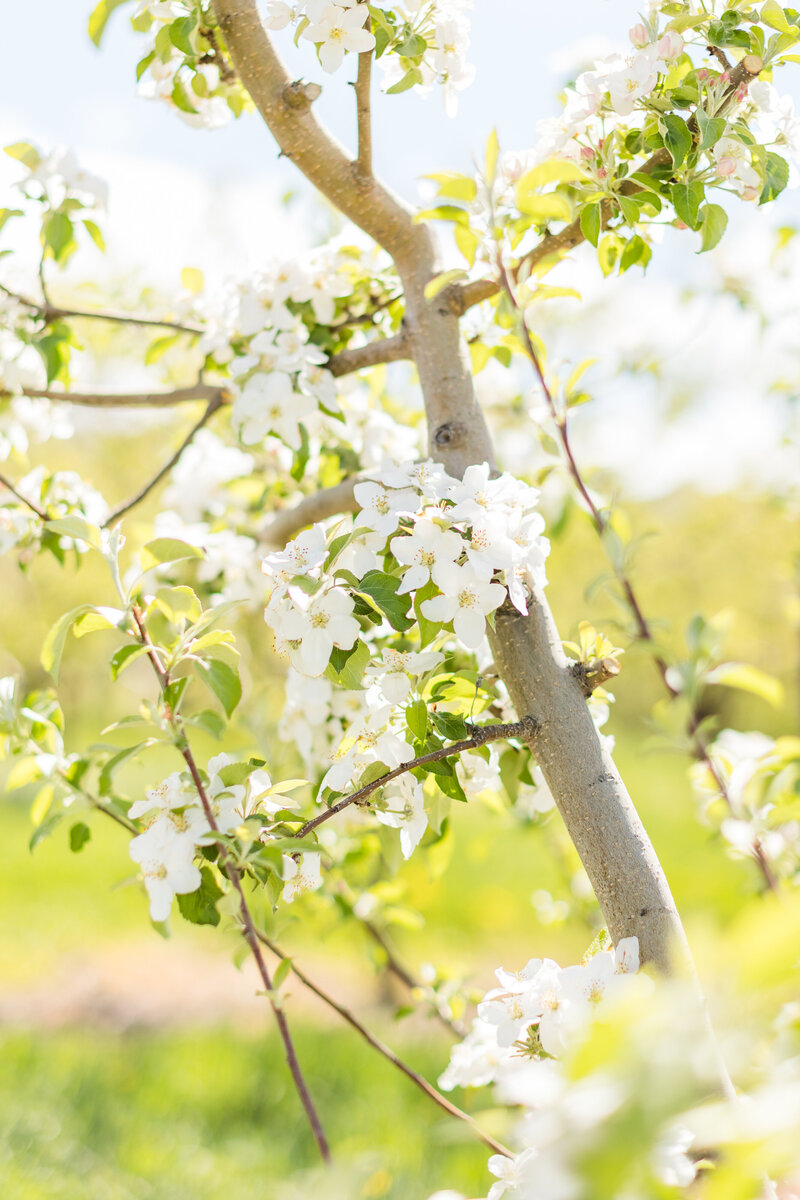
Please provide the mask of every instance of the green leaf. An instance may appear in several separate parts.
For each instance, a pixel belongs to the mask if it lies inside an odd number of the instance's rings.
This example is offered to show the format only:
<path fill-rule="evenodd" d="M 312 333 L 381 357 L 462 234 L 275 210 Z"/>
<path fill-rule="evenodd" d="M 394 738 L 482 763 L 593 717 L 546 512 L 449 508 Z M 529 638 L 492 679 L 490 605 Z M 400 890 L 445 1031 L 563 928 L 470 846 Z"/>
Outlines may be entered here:
<path fill-rule="evenodd" d="M 368 646 L 359 639 L 351 650 L 344 650 L 334 647 L 326 674 L 331 677 L 333 682 L 348 690 L 361 690 L 364 671 L 370 659 L 370 652 Z"/>
<path fill-rule="evenodd" d="M 32 144 L 24 142 L 19 142 L 8 145 L 4 148 L 4 152 L 9 156 L 16 160 L 21 162 L 30 169 L 35 169 L 41 160 L 41 156 Z"/>
<path fill-rule="evenodd" d="M 110 668 L 112 680 L 116 680 L 126 666 L 137 658 L 147 654 L 147 647 L 139 645 L 127 644 L 115 651 L 110 660 Z"/>
<path fill-rule="evenodd" d="M 92 606 L 84 604 L 63 615 L 51 628 L 46 636 L 41 653 L 41 664 L 52 676 L 57 683 L 64 647 L 68 633 L 77 620 L 86 613 L 93 611 Z"/>
<path fill-rule="evenodd" d="M 92 220 L 84 218 L 83 221 L 84 227 L 89 234 L 95 244 L 101 252 L 105 252 L 106 248 L 105 241 L 102 232 L 97 224 Z"/>
<path fill-rule="evenodd" d="M 219 699 L 227 716 L 230 717 L 241 699 L 242 689 L 237 671 L 228 664 L 218 659 L 212 659 L 205 663 L 195 663 L 195 668 L 202 680 Z"/>
<path fill-rule="evenodd" d="M 581 167 L 571 160 L 567 159 L 552 158 L 534 167 L 521 176 L 518 182 L 517 187 L 527 193 L 541 188 L 550 183 L 570 183 L 587 179 L 587 175 Z"/>
<path fill-rule="evenodd" d="M 292 960 L 287 957 L 282 959 L 274 973 L 272 981 L 273 989 L 275 991 L 279 990 L 291 972 L 292 968 Z"/>
<path fill-rule="evenodd" d="M 144 361 L 145 365 L 151 365 L 161 359 L 172 346 L 176 344 L 180 337 L 179 333 L 175 333 L 157 338 L 149 345 L 144 355 Z"/>
<path fill-rule="evenodd" d="M 91 838 L 91 829 L 84 823 L 80 822 L 73 825 L 70 830 L 69 835 L 70 850 L 74 853 L 78 853 Z"/>
<path fill-rule="evenodd" d="M 407 725 L 415 740 L 419 742 L 424 742 L 428 734 L 428 708 L 424 701 L 418 699 L 406 708 L 405 712 Z"/>
<path fill-rule="evenodd" d="M 424 648 L 434 639 L 441 629 L 441 625 L 426 618 L 421 611 L 421 606 L 424 601 L 438 595 L 438 589 L 431 579 L 421 588 L 417 589 L 414 599 L 414 609 L 420 634 L 420 647 Z"/>
<path fill-rule="evenodd" d="M 553 220 L 569 222 L 572 218 L 572 207 L 567 197 L 557 192 L 552 192 L 545 195 L 540 195 L 525 190 L 522 186 L 524 178 L 518 182 L 516 189 L 517 204 L 520 211 L 531 218 L 538 224 L 543 224 Z"/>
<path fill-rule="evenodd" d="M 74 247 L 74 226 L 68 215 L 62 212 L 54 212 L 48 217 L 43 226 L 43 239 L 46 246 L 50 248 L 57 263 L 61 264 L 67 260 Z"/>
<path fill-rule="evenodd" d="M 158 739 L 150 738 L 118 751 L 107 760 L 100 771 L 98 784 L 100 795 L 107 795 L 111 792 L 113 776 L 117 769 L 149 747 L 158 743 Z"/>
<path fill-rule="evenodd" d="M 454 772 L 448 776 L 443 775 L 437 777 L 437 785 L 444 794 L 463 803 L 467 803 L 468 799 Z"/>
<path fill-rule="evenodd" d="M 766 0 L 760 11 L 760 20 L 766 24 L 782 33 L 797 33 L 796 27 L 790 24 L 781 5 L 775 0 Z"/>
<path fill-rule="evenodd" d="M 45 819 L 34 831 L 28 843 L 31 853 L 40 842 L 50 835 L 63 818 L 63 813 L 56 812 Z"/>
<path fill-rule="evenodd" d="M 424 176 L 438 183 L 438 193 L 440 197 L 454 199 L 470 204 L 474 201 L 477 191 L 477 184 L 473 178 L 454 172 L 442 172 Z"/>
<path fill-rule="evenodd" d="M 702 238 L 700 253 L 713 249 L 720 241 L 725 232 L 728 222 L 728 215 L 720 205 L 708 204 L 703 208 L 701 216 L 702 220 L 701 229 Z"/>
<path fill-rule="evenodd" d="M 173 45 L 180 51 L 189 56 L 193 56 L 195 52 L 191 40 L 191 35 L 196 23 L 195 16 L 179 17 L 168 25 L 169 35 Z"/>
<path fill-rule="evenodd" d="M 788 163 L 779 155 L 769 150 L 766 157 L 766 181 L 759 198 L 759 206 L 775 199 L 787 186 L 789 178 L 789 170 Z"/>
<path fill-rule="evenodd" d="M 217 926 L 220 921 L 220 915 L 216 905 L 223 895 L 210 868 L 204 866 L 201 870 L 201 884 L 194 892 L 177 895 L 178 906 L 182 916 L 188 921 L 195 924 Z"/>
<path fill-rule="evenodd" d="M 49 521 L 44 524 L 44 529 L 53 533 L 81 540 L 96 550 L 102 552 L 102 543 L 100 531 L 96 526 L 92 525 L 83 518 L 75 515 Z"/>
<path fill-rule="evenodd" d="M 301 481 L 304 475 L 310 456 L 310 444 L 308 432 L 306 427 L 302 422 L 298 422 L 298 429 L 300 434 L 301 442 L 299 449 L 295 451 L 290 472 L 291 477 L 297 481 Z"/>
<path fill-rule="evenodd" d="M 619 206 L 624 219 L 629 224 L 634 224 L 639 220 L 640 214 L 640 203 L 634 198 L 619 194 L 615 198 Z"/>
<path fill-rule="evenodd" d="M 634 265 L 639 264 L 645 269 L 651 257 L 651 249 L 639 235 L 634 235 L 626 245 L 620 260 L 619 272 L 622 274 Z"/>
<path fill-rule="evenodd" d="M 412 33 L 402 42 L 396 48 L 396 52 L 401 56 L 407 58 L 418 58 L 424 54 L 427 48 L 428 44 L 425 37 L 417 33 Z"/>
<path fill-rule="evenodd" d="M 420 222 L 424 220 L 438 220 L 451 221 L 467 225 L 469 224 L 469 215 L 465 209 L 452 205 L 441 205 L 418 212 L 414 217 L 414 222 Z"/>
<path fill-rule="evenodd" d="M 602 225 L 601 204 L 596 204 L 588 205 L 581 210 L 580 221 L 581 229 L 586 240 L 590 242 L 593 246 L 597 247 Z"/>
<path fill-rule="evenodd" d="M 145 545 L 140 553 L 140 559 L 143 569 L 146 571 L 159 564 L 178 561 L 190 558 L 204 558 L 203 550 L 180 540 L 172 538 L 163 537 L 150 541 Z"/>
<path fill-rule="evenodd" d="M 673 159 L 673 167 L 677 168 L 683 163 L 692 147 L 693 141 L 692 135 L 685 121 L 675 114 L 666 114 L 663 118 L 663 123 L 665 127 L 665 144 Z"/>
<path fill-rule="evenodd" d="M 88 22 L 88 34 L 94 44 L 99 47 L 108 21 L 113 11 L 128 0 L 100 0 L 90 15 Z"/>
<path fill-rule="evenodd" d="M 451 713 L 443 711 L 434 711 L 431 715 L 434 724 L 439 733 L 449 741 L 460 741 L 472 736 L 463 718 Z"/>
<path fill-rule="evenodd" d="M 411 597 L 407 595 L 398 596 L 397 592 L 402 580 L 378 570 L 370 570 L 360 581 L 358 590 L 372 598 L 379 609 L 387 618 L 392 627 L 399 632 L 406 632 L 414 622 L 407 617 Z"/>
<path fill-rule="evenodd" d="M 432 299 L 453 282 L 467 278 L 467 272 L 460 268 L 456 268 L 440 273 L 433 278 L 425 285 L 424 294 L 426 300 Z"/>
<path fill-rule="evenodd" d="M 677 183 L 672 185 L 671 192 L 671 199 L 677 215 L 690 229 L 695 230 L 699 229 L 701 224 L 700 207 L 704 200 L 705 192 L 703 183 L 697 180 L 690 183 Z"/>
<path fill-rule="evenodd" d="M 711 671 L 706 677 L 707 682 L 746 691 L 759 697 L 775 708 L 779 708 L 783 702 L 784 690 L 779 680 L 750 664 L 733 662 L 722 664 Z"/>
<path fill-rule="evenodd" d="M 423 79 L 422 73 L 418 67 L 412 66 L 399 81 L 387 89 L 387 94 L 398 94 L 408 90 L 416 84 L 422 83 Z"/>
<path fill-rule="evenodd" d="M 702 152 L 710 150 L 724 133 L 727 123 L 723 117 L 710 118 L 702 109 L 697 109 L 696 117 L 701 134 L 701 138 L 698 149 Z"/>
<path fill-rule="evenodd" d="M 500 150 L 498 137 L 496 129 L 493 129 L 487 140 L 485 157 L 486 167 L 486 179 L 491 187 L 495 179 Z"/>
<path fill-rule="evenodd" d="M 189 716 L 184 716 L 183 721 L 199 728 L 217 740 L 221 739 L 225 731 L 225 723 L 221 716 L 215 711 L 206 709 Z"/>
<path fill-rule="evenodd" d="M 126 619 L 126 610 L 103 606 L 94 608 L 86 614 L 78 618 L 74 625 L 73 631 L 75 638 L 80 638 L 90 633 L 112 629 L 119 629 Z"/>
<path fill-rule="evenodd" d="M 7 221 L 15 217 L 24 215 L 23 210 L 4 208 L 0 208 L 0 231 L 4 227 Z"/>

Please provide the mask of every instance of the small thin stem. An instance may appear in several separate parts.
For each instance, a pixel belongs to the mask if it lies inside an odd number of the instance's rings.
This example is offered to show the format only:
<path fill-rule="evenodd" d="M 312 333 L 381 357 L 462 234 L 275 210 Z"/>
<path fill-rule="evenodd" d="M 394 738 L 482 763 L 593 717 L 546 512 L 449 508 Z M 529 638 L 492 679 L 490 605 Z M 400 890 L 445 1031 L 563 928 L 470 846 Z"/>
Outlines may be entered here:
<path fill-rule="evenodd" d="M 356 175 L 360 180 L 369 180 L 372 176 L 372 140 L 370 94 L 373 51 L 369 50 L 359 54 L 357 77 L 354 87 L 356 97 L 358 144 L 357 157 L 354 167 Z M 364 28 L 369 31 L 372 24 L 368 15 Z"/>
<path fill-rule="evenodd" d="M 331 1161 L 330 1149 L 299 1064 L 286 1017 L 274 994 L 270 975 L 259 944 L 259 935 L 248 906 L 240 872 L 231 857 L 226 845 L 220 840 L 217 844 L 220 862 L 228 878 L 238 895 L 242 932 L 254 959 L 279 1030 L 291 1076 L 307 1117 L 323 1161 L 327 1163 Z M 210 829 L 216 834 L 220 832 L 182 722 L 176 714 L 170 714 L 171 723 L 178 738 L 178 748 L 189 770 Z M 163 694 L 169 682 L 168 674 L 160 666 L 154 647 L 146 629 L 141 611 L 136 605 L 131 611 L 140 644 L 144 646 Z"/>
<path fill-rule="evenodd" d="M 583 479 L 569 441 L 566 412 L 559 414 L 527 327 L 524 316 L 520 309 L 507 272 L 498 255 L 498 267 L 501 283 L 518 315 L 526 353 L 532 364 L 560 439 L 570 475 L 587 508 L 593 525 L 601 540 L 608 527 L 608 521 L 595 503 Z M 670 680 L 668 663 L 655 648 L 655 640 L 630 579 L 622 567 L 612 564 L 626 603 L 633 617 L 639 640 L 649 643 L 652 658 L 664 685 L 672 699 L 679 693 Z M 693 757 L 708 769 L 723 799 L 733 816 L 738 816 L 737 808 L 722 776 L 717 768 L 699 731 L 699 719 L 694 712 L 689 719 L 688 730 L 691 740 Z M 778 884 L 759 838 L 753 837 L 753 855 L 769 891 L 778 891 Z"/>
<path fill-rule="evenodd" d="M 450 1101 L 421 1075 L 406 1063 L 389 1047 L 382 1042 L 346 1007 L 337 1001 L 316 984 L 290 959 L 292 971 L 301 983 L 347 1022 L 367 1043 L 407 1077 L 429 1098 L 449 1115 L 465 1122 L 482 1142 L 495 1152 L 509 1158 L 513 1158 L 513 1153 L 482 1130 L 473 1118 Z M 259 933 L 259 940 L 271 950 L 279 959 L 284 960 L 288 957 L 271 939 Z"/>
<path fill-rule="evenodd" d="M 0 473 L 0 485 L 12 494 L 23 504 L 29 508 L 36 516 L 45 521 L 49 519 L 47 512 L 32 501 L 19 491 L 12 481 L 7 478 L 3 473 Z"/>
<path fill-rule="evenodd" d="M 52 304 L 47 298 L 44 287 L 44 282 L 39 276 L 45 303 L 40 303 L 13 291 L 0 283 L 0 289 L 3 293 L 39 314 L 46 324 L 61 319 L 80 319 L 99 320 L 122 324 L 169 329 L 197 336 L 205 332 L 204 327 L 158 318 L 152 318 L 145 314 L 133 314 L 112 310 L 95 311 L 65 307 Z"/>
<path fill-rule="evenodd" d="M 153 490 L 177 463 L 198 432 L 203 428 L 222 405 L 222 400 L 217 394 L 209 402 L 203 414 L 187 434 L 177 449 L 157 473 L 136 493 L 113 511 L 109 515 L 103 523 L 103 527 L 111 527 L 124 515 L 146 498 L 149 493 Z"/>
<path fill-rule="evenodd" d="M 517 722 L 478 727 L 475 734 L 471 737 L 401 764 L 338 802 L 305 824 L 294 836 L 302 838 L 352 804 L 360 804 L 370 795 L 406 772 L 479 747 L 493 741 L 508 738 L 530 739 L 536 728 L 536 720 L 528 716 Z"/>
<path fill-rule="evenodd" d="M 86 393 L 66 392 L 50 389 L 22 388 L 23 395 L 32 398 L 40 398 L 82 406 L 106 408 L 123 407 L 168 407 L 181 403 L 218 398 L 223 404 L 229 400 L 229 394 L 224 387 L 198 383 L 166 392 L 122 393 Z"/>

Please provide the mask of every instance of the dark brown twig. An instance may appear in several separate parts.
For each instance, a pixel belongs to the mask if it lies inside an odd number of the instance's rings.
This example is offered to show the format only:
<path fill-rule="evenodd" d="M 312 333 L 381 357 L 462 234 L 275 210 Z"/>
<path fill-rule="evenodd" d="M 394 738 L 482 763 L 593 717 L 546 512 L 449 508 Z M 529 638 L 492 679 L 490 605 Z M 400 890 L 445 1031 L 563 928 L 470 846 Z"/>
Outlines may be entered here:
<path fill-rule="evenodd" d="M 7 478 L 4 474 L 0 473 L 0 487 L 4 488 L 8 491 L 23 504 L 27 507 L 38 517 L 43 520 L 47 521 L 49 517 L 45 511 L 19 491 L 12 481 Z"/>
<path fill-rule="evenodd" d="M 292 971 L 301 983 L 347 1022 L 367 1043 L 407 1077 L 429 1098 L 449 1115 L 466 1123 L 477 1137 L 494 1152 L 509 1158 L 513 1157 L 512 1152 L 483 1131 L 473 1118 L 450 1101 L 421 1075 L 407 1064 L 389 1047 L 368 1030 L 349 1009 L 334 999 L 316 984 L 290 959 Z M 288 957 L 271 939 L 259 933 L 259 940 L 271 950 L 279 959 L 284 960 Z"/>
<path fill-rule="evenodd" d="M 319 826 L 353 804 L 360 804 L 371 794 L 408 771 L 479 747 L 495 740 L 510 738 L 530 739 L 536 728 L 535 718 L 527 716 L 517 722 L 477 727 L 473 736 L 401 764 L 338 802 L 305 824 L 295 836 L 302 838 Z"/>
<path fill-rule="evenodd" d="M 144 500 L 147 496 L 163 479 L 177 463 L 198 432 L 203 428 L 222 405 L 222 399 L 217 394 L 209 402 L 203 414 L 187 434 L 177 449 L 168 460 L 160 469 L 140 490 L 110 513 L 103 523 L 103 527 L 111 527 L 124 515 Z"/>
<path fill-rule="evenodd" d="M 282 1038 L 286 1058 L 293 1081 L 306 1114 L 323 1161 L 330 1162 L 330 1149 L 299 1064 L 286 1017 L 274 994 L 271 978 L 260 947 L 258 934 L 245 896 L 241 875 L 224 842 L 216 841 L 220 862 L 228 878 L 238 895 L 242 932 L 254 959 Z M 210 829 L 216 834 L 220 832 L 182 722 L 178 716 L 170 712 L 170 721 L 177 736 L 177 746 L 189 770 Z M 141 610 L 135 605 L 131 611 L 138 641 L 144 646 L 163 695 L 169 682 L 168 673 L 163 670 L 146 628 Z"/>

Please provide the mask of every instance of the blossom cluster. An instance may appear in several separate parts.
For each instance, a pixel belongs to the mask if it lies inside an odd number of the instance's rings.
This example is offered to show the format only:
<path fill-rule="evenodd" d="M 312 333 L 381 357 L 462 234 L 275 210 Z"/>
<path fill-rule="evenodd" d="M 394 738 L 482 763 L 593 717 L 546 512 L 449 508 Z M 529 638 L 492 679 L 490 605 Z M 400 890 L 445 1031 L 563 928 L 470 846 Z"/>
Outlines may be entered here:
<path fill-rule="evenodd" d="M 268 0 L 264 20 L 269 30 L 281 30 L 294 23 L 297 36 L 314 44 L 323 70 L 331 74 L 340 68 L 347 54 L 358 54 L 374 50 L 384 73 L 384 91 L 396 93 L 413 87 L 426 96 L 437 83 L 442 86 L 446 111 L 454 116 L 457 105 L 457 93 L 474 81 L 474 68 L 466 62 L 470 28 L 466 12 L 471 6 L 471 0 L 404 0 L 398 4 L 374 6 L 371 28 L 366 28 L 370 6 L 361 0 L 301 0 L 291 3 L 285 0 Z"/>
<path fill-rule="evenodd" d="M 149 898 L 151 919 L 159 923 L 168 919 L 174 896 L 195 892 L 201 885 L 201 874 L 195 860 L 200 849 L 213 843 L 216 835 L 211 830 L 195 784 L 187 775 L 174 772 L 129 808 L 129 819 L 144 820 L 145 828 L 129 842 L 129 853 L 140 869 Z M 226 784 L 221 775 L 234 761 L 232 756 L 222 753 L 208 762 L 208 779 L 205 790 L 218 832 L 226 836 L 237 829 L 247 817 L 257 814 L 268 815 L 282 809 L 291 809 L 296 805 L 292 799 L 277 793 L 268 774 L 262 770 L 253 771 L 244 783 Z M 288 859 L 294 869 L 288 871 L 294 878 L 298 873 L 298 866 Z M 292 899 L 299 887 L 296 881 L 287 899 Z"/>
<path fill-rule="evenodd" d="M 15 484 L 20 495 L 45 512 L 51 521 L 72 515 L 81 516 L 93 524 L 101 524 L 109 512 L 107 503 L 100 493 L 75 472 L 69 471 L 50 473 L 43 467 L 36 467 Z M 34 509 L 11 494 L 6 500 L 0 484 L 0 555 L 18 548 L 21 562 L 29 561 L 41 547 L 44 537 L 53 537 L 43 531 L 42 520 Z M 57 535 L 54 539 L 54 548 L 85 550 L 85 544 L 68 536 Z"/>
<path fill-rule="evenodd" d="M 211 15 L 197 0 L 140 0 L 131 18 L 135 30 L 150 30 L 153 36 L 149 49 L 138 65 L 139 96 L 167 102 L 185 123 L 193 127 L 211 129 L 224 126 L 245 107 L 245 93 L 220 52 L 219 31 L 215 29 Z"/>

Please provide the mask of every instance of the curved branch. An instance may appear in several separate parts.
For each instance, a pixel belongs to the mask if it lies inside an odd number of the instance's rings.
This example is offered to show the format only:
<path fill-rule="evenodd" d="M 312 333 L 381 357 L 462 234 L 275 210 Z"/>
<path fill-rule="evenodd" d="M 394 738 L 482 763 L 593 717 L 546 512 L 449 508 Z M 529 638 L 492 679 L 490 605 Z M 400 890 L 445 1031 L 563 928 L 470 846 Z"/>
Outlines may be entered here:
<path fill-rule="evenodd" d="M 160 470 L 136 493 L 128 500 L 111 512 L 103 523 L 103 527 L 111 527 L 124 515 L 146 498 L 149 493 L 153 490 L 177 463 L 185 450 L 191 443 L 196 435 L 206 424 L 222 405 L 222 401 L 219 396 L 215 396 L 209 402 L 204 413 L 188 433 L 178 448 Z"/>
<path fill-rule="evenodd" d="M 262 532 L 262 537 L 266 544 L 278 548 L 283 548 L 288 540 L 305 527 L 339 514 L 356 511 L 357 507 L 354 496 L 354 486 L 359 481 L 357 476 L 347 478 L 335 486 L 310 494 L 294 505 L 278 512 Z"/>
<path fill-rule="evenodd" d="M 457 1118 L 466 1123 L 477 1137 L 494 1152 L 509 1158 L 513 1157 L 512 1152 L 483 1131 L 473 1118 L 455 1105 L 443 1095 L 426 1079 L 406 1063 L 389 1047 L 383 1043 L 369 1030 L 358 1019 L 349 1009 L 337 1001 L 312 981 L 279 946 L 266 936 L 257 931 L 257 937 L 276 957 L 283 961 L 288 959 L 293 973 L 302 984 L 343 1019 L 374 1049 L 398 1069 L 429 1098 L 449 1115 Z"/>
<path fill-rule="evenodd" d="M 389 252 L 396 261 L 408 258 L 416 247 L 431 243 L 431 232 L 422 224 L 414 224 L 412 212 L 406 204 L 373 178 L 359 178 L 354 162 L 343 148 L 313 115 L 311 102 L 298 94 L 262 23 L 254 0 L 213 0 L 214 10 L 238 75 L 284 155 L 290 159 L 316 188 L 349 219 Z"/>
<path fill-rule="evenodd" d="M 197 384 L 164 392 L 142 393 L 86 393 L 66 392 L 50 389 L 22 388 L 22 394 L 31 398 L 40 398 L 82 406 L 101 408 L 126 407 L 168 407 L 182 403 L 204 400 L 210 403 L 215 400 L 218 406 L 230 402 L 230 395 L 225 387 L 198 383 Z"/>

